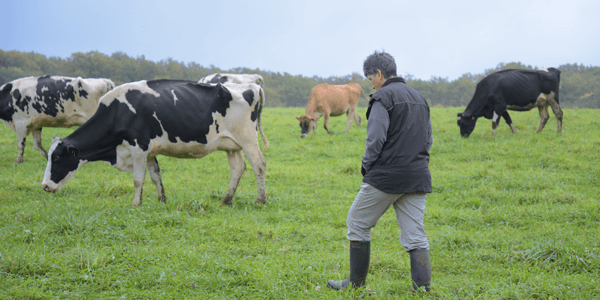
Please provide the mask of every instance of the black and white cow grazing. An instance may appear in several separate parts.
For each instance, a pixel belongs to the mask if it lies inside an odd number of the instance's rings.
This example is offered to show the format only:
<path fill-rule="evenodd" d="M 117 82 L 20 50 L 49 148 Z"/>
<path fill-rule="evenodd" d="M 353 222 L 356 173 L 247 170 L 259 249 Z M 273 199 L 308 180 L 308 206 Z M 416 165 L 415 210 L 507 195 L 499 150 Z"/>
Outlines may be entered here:
<path fill-rule="evenodd" d="M 255 84 L 199 84 L 195 82 L 171 80 L 154 80 L 129 83 L 119 86 L 101 98 L 97 112 L 92 118 L 64 139 L 55 138 L 49 151 L 49 158 L 42 185 L 43 189 L 50 192 L 57 192 L 83 164 L 94 161 L 106 161 L 119 170 L 132 172 L 135 189 L 134 206 L 142 205 L 142 191 L 146 169 L 157 188 L 159 201 L 166 201 L 159 166 L 155 156 L 160 155 L 182 158 L 201 158 L 217 150 L 226 151 L 231 171 L 231 182 L 222 203 L 229 205 L 246 166 L 242 150 L 253 167 L 258 186 L 256 203 L 265 203 L 265 176 L 266 162 L 259 147 L 257 136 L 257 126 L 264 142 L 269 146 L 260 124 L 261 111 L 264 104 L 264 93 L 261 87 Z"/>
<path fill-rule="evenodd" d="M 553 68 L 549 68 L 536 71 L 515 69 L 499 71 L 484 78 L 477 84 L 475 94 L 463 113 L 458 113 L 458 124 L 462 136 L 467 137 L 471 134 L 475 127 L 477 119 L 482 116 L 492 120 L 493 135 L 502 116 L 515 134 L 516 131 L 507 110 L 528 111 L 535 107 L 539 110 L 540 122 L 537 132 L 541 132 L 549 118 L 548 105 L 552 108 L 557 120 L 557 132 L 561 133 L 563 112 L 559 104 L 559 96 L 560 70 Z"/>
<path fill-rule="evenodd" d="M 197 83 L 236 83 L 240 84 L 245 83 L 254 83 L 260 85 L 262 88 L 264 85 L 264 80 L 262 76 L 257 74 L 241 74 L 219 73 L 215 73 L 202 78 Z"/>
<path fill-rule="evenodd" d="M 41 77 L 28 77 L 15 80 L 0 87 L 0 119 L 17 134 L 17 140 L 18 152 L 17 163 L 23 162 L 23 158 L 26 136 L 32 134 L 34 141 L 34 147 L 41 152 L 47 159 L 47 153 L 42 145 L 41 132 L 43 127 L 68 127 L 81 125 L 93 115 L 97 108 L 100 97 L 115 87 L 114 83 L 110 79 L 76 78 L 57 76 L 43 76 Z"/>

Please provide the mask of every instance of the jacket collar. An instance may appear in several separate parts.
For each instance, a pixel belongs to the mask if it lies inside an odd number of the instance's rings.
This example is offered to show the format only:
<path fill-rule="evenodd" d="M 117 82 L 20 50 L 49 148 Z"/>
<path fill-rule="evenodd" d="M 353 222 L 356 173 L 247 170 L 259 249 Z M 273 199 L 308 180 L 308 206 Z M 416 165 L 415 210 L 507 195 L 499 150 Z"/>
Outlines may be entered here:
<path fill-rule="evenodd" d="M 406 84 L 405 80 L 402 77 L 398 76 L 397 77 L 393 77 L 386 80 L 382 86 L 383 87 L 384 87 L 392 83 L 398 82 Z M 370 93 L 369 98 L 372 98 L 373 94 L 371 94 Z M 369 103 L 369 107 L 372 103 L 372 102 L 371 100 Z"/>
<path fill-rule="evenodd" d="M 382 86 L 383 87 L 392 83 L 393 83 L 397 82 L 406 84 L 405 80 L 401 77 L 397 76 L 399 77 L 393 77 L 386 80 Z M 373 103 L 375 100 L 372 98 L 373 94 L 371 94 L 369 95 L 370 99 L 367 110 L 366 115 L 367 120 L 369 119 L 370 113 Z"/>
<path fill-rule="evenodd" d="M 400 76 L 396 77 L 393 77 L 386 80 L 382 86 L 383 87 L 384 87 L 392 83 L 397 82 L 405 83 L 406 84 L 405 80 L 401 77 Z"/>

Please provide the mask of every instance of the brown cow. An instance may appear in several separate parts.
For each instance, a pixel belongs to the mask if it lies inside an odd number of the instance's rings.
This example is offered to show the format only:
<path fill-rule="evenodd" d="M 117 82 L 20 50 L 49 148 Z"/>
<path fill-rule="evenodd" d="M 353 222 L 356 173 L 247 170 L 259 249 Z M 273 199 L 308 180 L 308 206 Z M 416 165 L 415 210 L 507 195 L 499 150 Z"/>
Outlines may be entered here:
<path fill-rule="evenodd" d="M 301 137 L 303 138 L 316 129 L 317 122 L 321 116 L 324 116 L 324 128 L 330 134 L 328 123 L 330 116 L 339 116 L 345 113 L 348 117 L 345 133 L 347 133 L 354 119 L 358 127 L 360 127 L 361 119 L 356 110 L 358 100 L 361 94 L 365 95 L 361 87 L 358 83 L 350 83 L 345 85 L 339 85 L 319 84 L 312 88 L 308 103 L 305 111 L 305 115 L 295 118 L 300 122 L 300 126 L 302 130 Z"/>

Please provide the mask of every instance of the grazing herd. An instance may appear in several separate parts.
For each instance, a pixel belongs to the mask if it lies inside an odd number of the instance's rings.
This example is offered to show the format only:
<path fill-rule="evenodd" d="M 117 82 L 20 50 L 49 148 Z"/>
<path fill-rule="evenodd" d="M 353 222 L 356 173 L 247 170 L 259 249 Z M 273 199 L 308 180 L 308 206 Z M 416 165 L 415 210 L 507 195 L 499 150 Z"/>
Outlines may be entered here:
<path fill-rule="evenodd" d="M 48 161 L 41 187 L 48 192 L 57 192 L 83 164 L 95 161 L 105 161 L 120 170 L 132 173 L 135 190 L 133 206 L 142 205 L 142 192 L 146 169 L 157 188 L 159 201 L 166 201 L 159 165 L 156 156 L 162 155 L 180 158 L 201 158 L 215 151 L 225 151 L 229 160 L 231 180 L 221 204 L 230 204 L 246 167 L 243 152 L 251 165 L 257 181 L 257 204 L 265 203 L 265 180 L 266 162 L 262 153 L 269 145 L 261 126 L 261 114 L 265 103 L 264 78 L 256 74 L 232 74 L 216 73 L 203 78 L 198 81 L 158 80 L 131 82 L 116 87 L 110 79 L 89 79 L 58 76 L 29 77 L 15 80 L 0 86 L 0 120 L 16 133 L 18 150 L 17 163 L 23 162 L 26 135 L 32 134 L 35 148 L 41 152 Z M 563 112 L 559 104 L 560 71 L 554 68 L 535 70 L 506 70 L 491 74 L 477 84 L 475 94 L 463 113 L 459 113 L 457 122 L 461 136 L 468 137 L 472 132 L 479 117 L 492 119 L 493 135 L 502 116 L 515 134 L 516 132 L 507 110 L 525 111 L 537 107 L 540 115 L 540 123 L 537 132 L 541 131 L 549 118 L 548 107 L 552 108 L 557 120 L 557 132 L 561 133 Z M 304 115 L 296 118 L 300 123 L 302 138 L 315 131 L 318 120 L 324 116 L 324 128 L 329 133 L 329 117 L 347 114 L 346 134 L 354 120 L 359 128 L 362 120 L 356 111 L 358 100 L 364 92 L 358 83 L 343 85 L 318 84 L 312 89 Z M 66 127 L 81 126 L 65 138 L 55 137 L 48 152 L 42 146 L 41 132 L 43 127 Z M 265 145 L 261 151 L 258 140 L 259 133 Z"/>

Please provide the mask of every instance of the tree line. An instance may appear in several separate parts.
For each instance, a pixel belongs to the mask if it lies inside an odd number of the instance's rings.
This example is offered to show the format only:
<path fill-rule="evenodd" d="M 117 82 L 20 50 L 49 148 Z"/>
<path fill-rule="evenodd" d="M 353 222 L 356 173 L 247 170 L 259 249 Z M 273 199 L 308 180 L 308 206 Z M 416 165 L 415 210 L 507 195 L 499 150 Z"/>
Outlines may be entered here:
<path fill-rule="evenodd" d="M 336 84 L 359 83 L 367 96 L 372 93 L 371 84 L 362 74 L 355 73 L 344 76 L 333 76 L 325 78 L 317 76 L 308 77 L 264 70 L 240 67 L 227 70 L 221 69 L 212 65 L 205 67 L 195 62 L 184 63 L 170 58 L 156 62 L 148 60 L 143 56 L 131 57 L 122 52 L 115 52 L 109 56 L 97 51 L 77 52 L 66 58 L 50 57 L 33 52 L 5 51 L 0 49 L 0 85 L 22 77 L 46 75 L 57 75 L 90 78 L 109 78 L 118 85 L 133 81 L 157 79 L 176 79 L 196 81 L 205 76 L 215 73 L 247 73 L 260 74 L 265 80 L 266 105 L 271 107 L 292 106 L 306 106 L 312 87 L 321 83 Z M 419 79 L 410 74 L 403 75 L 408 84 L 423 94 L 430 106 L 438 106 L 447 107 L 466 106 L 472 98 L 477 83 L 487 75 L 504 69 L 523 69 L 536 70 L 537 67 L 517 62 L 499 63 L 496 67 L 484 70 L 481 74 L 466 73 L 454 80 L 450 80 L 446 77 L 433 77 L 428 80 Z M 555 68 L 561 70 L 560 103 L 563 108 L 600 108 L 600 67 L 566 63 Z M 360 97 L 359 106 L 367 106 L 367 98 Z"/>

